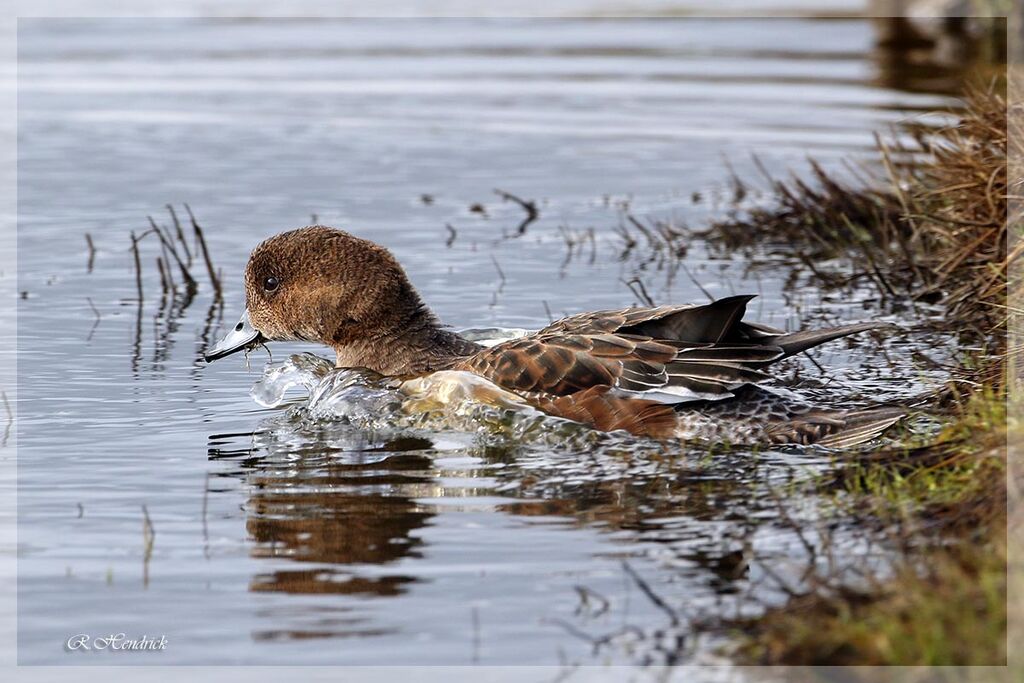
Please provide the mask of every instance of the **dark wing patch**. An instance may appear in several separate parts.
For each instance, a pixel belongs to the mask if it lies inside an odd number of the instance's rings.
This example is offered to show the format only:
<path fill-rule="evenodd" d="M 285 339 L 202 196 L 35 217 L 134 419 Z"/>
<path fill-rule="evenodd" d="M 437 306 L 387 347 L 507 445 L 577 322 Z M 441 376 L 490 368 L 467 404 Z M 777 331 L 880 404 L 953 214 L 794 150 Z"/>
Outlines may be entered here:
<path fill-rule="evenodd" d="M 589 312 L 563 318 L 542 329 L 538 334 L 588 334 L 615 333 L 640 336 L 655 339 L 695 343 L 746 342 L 781 334 L 779 330 L 763 326 L 740 322 L 753 295 L 740 295 L 725 298 L 703 305 L 673 305 L 645 308 L 630 308 Z"/>
<path fill-rule="evenodd" d="M 781 358 L 784 353 L 782 348 L 772 345 L 706 345 L 679 349 L 678 360 L 739 363 L 767 363 Z"/>
<path fill-rule="evenodd" d="M 635 322 L 629 321 L 620 331 L 645 335 L 655 338 L 694 342 L 704 342 L 717 343 L 735 336 L 735 328 L 745 313 L 747 303 L 752 299 L 754 295 L 742 295 L 720 299 L 708 304 L 686 307 Z"/>

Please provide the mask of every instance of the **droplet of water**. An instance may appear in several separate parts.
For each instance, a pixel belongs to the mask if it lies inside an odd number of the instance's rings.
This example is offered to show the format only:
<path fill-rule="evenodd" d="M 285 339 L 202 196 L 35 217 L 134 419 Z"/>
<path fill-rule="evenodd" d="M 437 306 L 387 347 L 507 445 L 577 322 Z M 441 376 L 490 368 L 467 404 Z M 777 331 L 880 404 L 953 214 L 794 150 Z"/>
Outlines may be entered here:
<path fill-rule="evenodd" d="M 311 353 L 295 354 L 281 362 L 268 364 L 265 368 L 263 376 L 254 384 L 250 391 L 250 396 L 262 407 L 277 407 L 283 402 L 285 394 L 289 389 L 298 386 L 305 387 L 307 391 L 312 392 L 322 379 L 334 367 L 330 362 Z"/>

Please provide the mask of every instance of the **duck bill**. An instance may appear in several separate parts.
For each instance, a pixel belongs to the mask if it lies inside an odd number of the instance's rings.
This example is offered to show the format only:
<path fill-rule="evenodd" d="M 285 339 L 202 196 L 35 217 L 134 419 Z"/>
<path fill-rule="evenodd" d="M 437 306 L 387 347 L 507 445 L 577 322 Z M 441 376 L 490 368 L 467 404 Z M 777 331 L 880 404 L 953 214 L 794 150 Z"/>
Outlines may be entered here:
<path fill-rule="evenodd" d="M 261 333 L 252 326 L 247 308 L 238 323 L 216 344 L 204 354 L 204 359 L 208 363 L 240 351 L 252 349 L 262 343 L 263 339 Z"/>

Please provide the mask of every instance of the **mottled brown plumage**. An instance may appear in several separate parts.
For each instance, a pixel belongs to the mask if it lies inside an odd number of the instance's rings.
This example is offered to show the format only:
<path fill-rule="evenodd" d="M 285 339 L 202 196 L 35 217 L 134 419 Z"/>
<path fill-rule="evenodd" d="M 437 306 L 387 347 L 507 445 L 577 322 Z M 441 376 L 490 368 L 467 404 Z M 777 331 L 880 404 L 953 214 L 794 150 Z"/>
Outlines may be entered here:
<path fill-rule="evenodd" d="M 261 243 L 253 252 L 245 270 L 246 305 L 253 325 L 267 340 L 293 340 L 323 343 L 335 349 L 339 366 L 366 367 L 389 376 L 413 376 L 451 366 L 452 359 L 480 348 L 443 328 L 431 311 L 427 308 L 391 253 L 382 247 L 339 230 L 319 225 L 281 233 Z M 268 292 L 264 284 L 271 276 L 279 282 L 277 288 Z"/>
<path fill-rule="evenodd" d="M 605 429 L 661 438 L 693 436 L 735 442 L 851 444 L 871 438 L 900 418 L 893 410 L 848 412 L 819 410 L 756 388 L 771 377 L 762 370 L 766 365 L 832 339 L 880 326 L 864 322 L 826 330 L 790 333 L 742 320 L 750 295 L 728 297 L 703 305 L 681 305 L 588 312 L 564 318 L 531 335 L 484 348 L 445 329 L 425 305 L 393 256 L 384 248 L 336 229 L 316 225 L 277 235 L 255 248 L 245 272 L 247 313 L 254 330 L 250 339 L 314 341 L 333 347 L 340 367 L 366 367 L 384 375 L 408 379 L 444 369 L 473 372 L 520 396 L 544 412 Z"/>

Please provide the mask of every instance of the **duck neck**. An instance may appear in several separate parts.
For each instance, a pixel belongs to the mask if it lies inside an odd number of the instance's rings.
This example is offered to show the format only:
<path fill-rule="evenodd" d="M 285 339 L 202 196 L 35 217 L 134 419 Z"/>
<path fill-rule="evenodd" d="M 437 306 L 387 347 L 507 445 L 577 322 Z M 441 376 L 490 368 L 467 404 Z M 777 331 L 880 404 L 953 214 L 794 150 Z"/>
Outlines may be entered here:
<path fill-rule="evenodd" d="M 365 367 L 386 376 L 410 377 L 451 368 L 458 360 L 479 351 L 482 347 L 443 327 L 437 317 L 422 303 L 397 320 L 394 325 L 367 338 L 343 345 L 335 346 L 338 367 Z"/>

